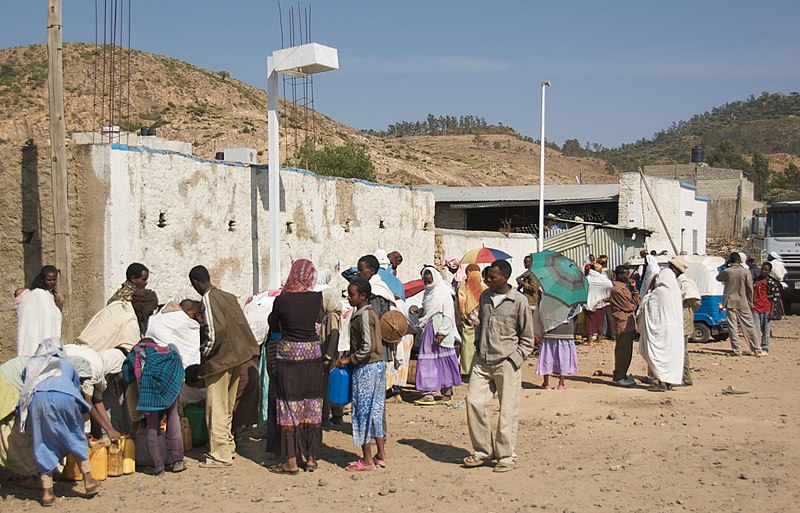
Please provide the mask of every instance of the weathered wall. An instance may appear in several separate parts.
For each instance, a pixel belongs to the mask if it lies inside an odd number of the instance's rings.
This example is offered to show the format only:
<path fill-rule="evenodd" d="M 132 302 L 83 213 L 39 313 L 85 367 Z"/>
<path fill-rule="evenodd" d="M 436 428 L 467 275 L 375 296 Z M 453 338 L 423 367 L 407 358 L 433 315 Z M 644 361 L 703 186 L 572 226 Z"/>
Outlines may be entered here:
<path fill-rule="evenodd" d="M 659 219 L 653 204 L 638 173 L 621 173 L 620 178 L 620 224 L 654 231 L 647 241 L 647 248 L 656 251 L 667 250 L 672 251 L 667 235 Z M 678 244 L 680 236 L 680 183 L 676 180 L 647 176 L 648 184 L 654 198 L 658 199 L 659 208 L 664 219 L 669 233 Z"/>
<path fill-rule="evenodd" d="M 462 258 L 467 251 L 483 246 L 502 250 L 513 257 L 511 261 L 513 273 L 512 278 L 524 272 L 523 260 L 525 256 L 537 250 L 537 240 L 533 235 L 525 234 L 511 234 L 505 235 L 498 232 L 472 231 L 444 229 L 436 228 L 436 265 L 442 269 L 444 259 L 451 256 Z"/>
<path fill-rule="evenodd" d="M 683 185 L 680 192 L 681 197 L 680 218 L 680 230 L 681 234 L 680 239 L 675 242 L 679 251 L 684 251 L 690 254 L 705 254 L 705 243 L 707 227 L 706 223 L 707 217 L 707 201 L 696 199 L 696 189 L 689 186 Z"/>
<path fill-rule="evenodd" d="M 3 259 L 4 272 L 0 274 L 0 361 L 13 356 L 16 350 L 16 316 L 11 299 L 16 288 L 28 286 L 43 265 L 54 264 L 54 253 L 50 148 L 32 141 L 29 145 L 21 146 L 8 144 L 0 145 L 0 253 Z M 67 299 L 74 307 L 67 310 L 66 314 L 71 315 L 75 330 L 80 330 L 92 315 L 103 303 L 103 297 L 99 294 L 102 284 L 102 242 L 103 225 L 101 213 L 105 202 L 105 185 L 93 175 L 88 147 L 67 145 L 68 195 L 72 249 L 73 295 Z M 60 293 L 64 294 L 63 286 L 59 286 Z"/>
<path fill-rule="evenodd" d="M 761 203 L 754 200 L 754 186 L 741 170 L 718 168 L 688 164 L 678 164 L 674 165 L 661 165 L 645 166 L 644 171 L 646 175 L 673 179 L 696 185 L 698 193 L 709 198 L 708 211 L 708 237 L 739 236 L 745 234 L 750 224 L 752 213 Z"/>
<path fill-rule="evenodd" d="M 100 166 L 110 185 L 106 215 L 106 245 L 104 295 L 108 296 L 124 279 L 125 267 L 132 261 L 141 261 L 151 269 L 151 286 L 163 300 L 171 297 L 188 284 L 188 271 L 196 264 L 206 265 L 217 285 L 243 298 L 253 292 L 253 274 L 258 276 L 261 290 L 267 286 L 269 273 L 269 251 L 268 172 L 262 167 L 203 160 L 178 154 L 115 146 L 94 146 L 96 170 Z M 282 277 L 286 276 L 293 260 L 307 257 L 317 265 L 330 268 L 335 274 L 335 286 L 343 288 L 344 282 L 337 273 L 356 263 L 359 257 L 381 248 L 400 251 L 405 260 L 398 273 L 403 281 L 414 278 L 414 270 L 432 261 L 434 241 L 433 220 L 433 194 L 408 188 L 321 177 L 305 171 L 285 170 L 281 174 Z M 159 217 L 162 213 L 165 226 L 159 227 Z"/>

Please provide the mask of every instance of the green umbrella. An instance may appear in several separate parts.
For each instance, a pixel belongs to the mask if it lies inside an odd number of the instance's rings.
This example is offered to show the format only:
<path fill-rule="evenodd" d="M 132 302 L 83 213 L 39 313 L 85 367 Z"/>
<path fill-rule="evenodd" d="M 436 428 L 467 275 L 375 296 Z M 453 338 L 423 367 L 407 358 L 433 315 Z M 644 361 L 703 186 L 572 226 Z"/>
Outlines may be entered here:
<path fill-rule="evenodd" d="M 565 321 L 572 315 L 577 307 L 587 301 L 588 285 L 585 275 L 575 262 L 558 252 L 549 250 L 531 254 L 532 261 L 530 270 L 539 281 L 542 292 L 542 296 L 539 306 L 540 315 L 543 321 L 545 331 L 549 331 Z"/>

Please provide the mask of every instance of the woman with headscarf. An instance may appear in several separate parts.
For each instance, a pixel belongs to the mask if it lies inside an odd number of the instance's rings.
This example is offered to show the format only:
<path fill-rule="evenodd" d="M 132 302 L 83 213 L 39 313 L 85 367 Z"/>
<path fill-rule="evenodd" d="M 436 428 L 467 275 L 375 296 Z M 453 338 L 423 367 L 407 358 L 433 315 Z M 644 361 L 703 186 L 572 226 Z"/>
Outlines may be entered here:
<path fill-rule="evenodd" d="M 312 291 L 318 274 L 312 262 L 305 258 L 294 262 L 280 296 L 276 298 L 269 319 L 270 332 L 281 334 L 275 351 L 277 415 L 279 434 L 279 449 L 282 463 L 270 468 L 272 473 L 296 475 L 299 471 L 297 455 L 305 457 L 305 470 L 311 472 L 318 468 L 317 458 L 322 442 L 322 425 L 323 357 L 316 325 L 322 306 L 322 293 Z"/>
<path fill-rule="evenodd" d="M 640 296 L 643 296 L 648 293 L 654 279 L 659 272 L 660 268 L 656 256 L 648 254 L 645 258 L 644 266 L 642 272 L 642 279 L 641 286 L 639 290 Z"/>
<path fill-rule="evenodd" d="M 393 251 L 388 254 L 388 258 L 390 262 L 390 269 L 393 275 L 397 276 L 397 268 L 403 263 L 403 258 L 401 254 L 397 251 Z"/>
<path fill-rule="evenodd" d="M 24 382 L 19 401 L 20 430 L 28 432 L 32 438 L 35 462 L 42 479 L 42 506 L 50 506 L 55 502 L 52 473 L 63 457 L 72 454 L 79 463 L 84 479 L 86 495 L 93 495 L 97 493 L 100 483 L 91 476 L 91 465 L 88 458 L 88 442 L 83 430 L 84 423 L 82 415 L 90 410 L 89 404 L 81 397 L 79 377 L 73 365 L 64 358 L 60 340 L 46 339 L 41 343 L 34 356 L 27 363 L 24 374 Z"/>
<path fill-rule="evenodd" d="M 600 345 L 604 333 L 605 307 L 613 284 L 602 271 L 602 267 L 600 263 L 595 262 L 587 272 L 588 291 L 588 295 L 585 313 L 586 319 L 587 345 L 591 346 L 594 342 Z"/>
<path fill-rule="evenodd" d="M 479 267 L 475 264 L 469 264 L 466 269 L 467 277 L 457 292 L 459 314 L 462 319 L 460 365 L 460 374 L 467 377 L 471 370 L 475 352 L 475 327 L 480 324 L 479 311 L 480 295 L 487 287 L 483 281 Z"/>
<path fill-rule="evenodd" d="M 424 393 L 423 397 L 414 403 L 420 405 L 435 405 L 434 393 L 440 389 L 444 401 L 452 401 L 452 387 L 462 384 L 459 369 L 459 364 L 455 348 L 455 342 L 460 339 L 456 327 L 455 313 L 451 291 L 436 268 L 427 265 L 421 272 L 424 286 L 423 304 L 417 327 L 422 332 L 421 343 L 417 359 L 416 388 Z"/>
<path fill-rule="evenodd" d="M 56 291 L 58 271 L 55 267 L 47 265 L 43 267 L 28 289 L 21 289 L 15 298 L 14 303 L 17 310 L 17 356 L 32 356 L 44 339 L 54 337 L 60 337 L 61 331 L 63 301 Z"/>
<path fill-rule="evenodd" d="M 639 351 L 647 363 L 649 370 L 659 382 L 649 390 L 656 391 L 671 390 L 672 385 L 680 385 L 683 379 L 684 337 L 681 288 L 673 271 L 668 268 L 660 271 L 655 279 L 652 290 L 643 297 L 638 314 L 638 330 L 640 334 Z"/>

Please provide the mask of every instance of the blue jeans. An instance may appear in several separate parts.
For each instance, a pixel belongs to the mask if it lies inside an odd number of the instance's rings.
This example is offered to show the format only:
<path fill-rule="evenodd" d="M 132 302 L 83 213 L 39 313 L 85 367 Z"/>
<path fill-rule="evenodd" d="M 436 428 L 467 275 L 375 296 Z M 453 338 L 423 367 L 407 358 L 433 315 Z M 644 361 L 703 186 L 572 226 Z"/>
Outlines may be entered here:
<path fill-rule="evenodd" d="M 757 313 L 753 312 L 754 320 L 754 324 L 761 334 L 761 347 L 762 351 L 769 351 L 770 327 L 770 313 Z"/>

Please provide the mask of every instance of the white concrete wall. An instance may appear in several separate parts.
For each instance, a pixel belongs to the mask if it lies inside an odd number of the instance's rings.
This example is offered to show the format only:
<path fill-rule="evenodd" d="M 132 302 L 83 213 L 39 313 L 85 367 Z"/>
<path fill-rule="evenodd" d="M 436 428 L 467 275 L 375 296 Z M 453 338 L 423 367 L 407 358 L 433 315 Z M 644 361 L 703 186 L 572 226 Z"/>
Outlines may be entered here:
<path fill-rule="evenodd" d="M 657 215 L 654 205 L 650 198 L 638 173 L 621 173 L 620 179 L 619 216 L 620 224 L 652 230 L 653 234 L 648 239 L 646 249 L 660 251 L 667 250 L 672 254 L 672 248 L 665 230 Z M 669 232 L 680 252 L 681 196 L 681 186 L 679 181 L 669 179 L 646 176 L 651 193 L 656 200 Z"/>
<path fill-rule="evenodd" d="M 483 246 L 501 250 L 513 256 L 511 262 L 514 277 L 524 272 L 523 260 L 525 256 L 537 250 L 536 238 L 532 235 L 526 234 L 511 234 L 505 235 L 498 232 L 470 231 L 445 229 L 436 229 L 437 245 L 437 253 L 441 252 L 442 262 L 436 261 L 437 266 L 441 266 L 444 258 L 455 256 L 460 259 L 468 251 Z"/>
<path fill-rule="evenodd" d="M 104 285 L 106 298 L 123 282 L 126 266 L 136 260 L 151 268 L 151 286 L 164 302 L 188 284 L 188 271 L 196 264 L 208 266 L 214 284 L 243 298 L 253 293 L 255 274 L 262 290 L 267 286 L 269 273 L 269 251 L 268 172 L 262 167 L 206 160 L 173 153 L 120 146 L 99 145 L 93 148 L 93 163 L 96 176 L 109 185 L 105 216 L 105 254 Z M 329 267 L 334 273 L 334 286 L 343 288 L 345 282 L 337 273 L 356 263 L 359 257 L 380 248 L 400 251 L 405 260 L 398 273 L 403 282 L 415 278 L 422 265 L 433 261 L 434 239 L 434 202 L 432 193 L 408 188 L 329 178 L 298 170 L 285 170 L 281 174 L 282 275 L 285 279 L 292 261 L 299 258 L 309 258 L 318 266 Z M 166 226 L 158 227 L 160 213 L 164 214 Z"/>
<path fill-rule="evenodd" d="M 681 199 L 680 216 L 680 224 L 681 232 L 680 243 L 677 243 L 679 251 L 685 251 L 689 254 L 705 254 L 705 243 L 707 227 L 707 202 L 696 198 L 697 192 L 695 188 L 682 185 L 680 195 Z M 694 247 L 695 230 L 697 233 L 697 248 Z"/>

